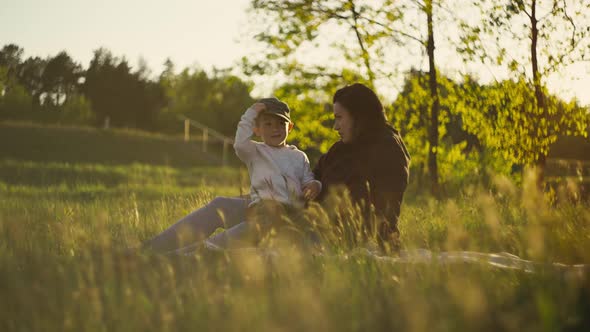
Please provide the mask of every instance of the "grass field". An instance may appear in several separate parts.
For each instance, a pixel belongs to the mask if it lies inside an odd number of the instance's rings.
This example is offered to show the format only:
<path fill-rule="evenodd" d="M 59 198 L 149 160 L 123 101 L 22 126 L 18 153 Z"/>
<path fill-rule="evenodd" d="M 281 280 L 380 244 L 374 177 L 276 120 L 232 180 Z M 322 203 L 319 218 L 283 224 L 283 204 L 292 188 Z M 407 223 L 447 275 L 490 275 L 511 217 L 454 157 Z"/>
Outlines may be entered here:
<path fill-rule="evenodd" d="M 429 331 L 590 331 L 590 271 L 576 273 L 548 266 L 532 273 L 475 263 L 442 264 L 438 262 L 393 264 L 363 254 L 335 238 L 324 255 L 313 255 L 305 249 L 274 241 L 277 256 L 266 256 L 251 252 L 222 253 L 202 251 L 193 256 L 127 255 L 123 249 L 135 246 L 217 195 L 239 195 L 247 186 L 244 171 L 213 166 L 205 159 L 195 160 L 192 168 L 170 156 L 168 163 L 128 161 L 103 163 L 83 158 L 76 162 L 80 150 L 56 151 L 64 160 L 40 157 L 54 151 L 18 150 L 18 146 L 40 144 L 32 134 L 29 138 L 11 137 L 16 147 L 0 150 L 0 331 L 363 331 L 384 330 Z M 470 250 L 485 252 L 507 252 L 542 263 L 590 264 L 590 209 L 587 204 L 560 199 L 558 204 L 536 192 L 527 178 L 520 188 L 499 177 L 493 190 L 466 187 L 462 195 L 438 202 L 417 194 L 408 195 L 399 226 L 404 249 L 425 248 L 433 251 Z M 355 218 L 353 208 L 318 215 L 319 219 Z M 148 154 L 163 154 L 169 147 L 152 144 Z M 92 136 L 90 150 L 103 144 L 103 140 Z"/>

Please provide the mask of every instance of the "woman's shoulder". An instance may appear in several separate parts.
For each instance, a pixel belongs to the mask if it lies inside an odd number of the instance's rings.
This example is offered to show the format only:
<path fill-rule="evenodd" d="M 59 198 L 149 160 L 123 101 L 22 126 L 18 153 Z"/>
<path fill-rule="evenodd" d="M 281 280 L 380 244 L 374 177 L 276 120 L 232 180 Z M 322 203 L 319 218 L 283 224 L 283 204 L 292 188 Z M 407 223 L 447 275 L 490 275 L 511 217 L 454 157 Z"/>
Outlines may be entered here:
<path fill-rule="evenodd" d="M 335 142 L 329 149 L 327 153 L 338 151 L 344 147 L 345 145 L 342 141 L 338 140 L 340 141 Z"/>
<path fill-rule="evenodd" d="M 329 164 L 336 162 L 337 164 L 341 160 L 344 154 L 343 151 L 345 149 L 345 145 L 340 140 L 331 146 L 326 153 L 322 154 L 318 160 L 316 166 L 316 170 L 319 170 L 325 167 Z"/>
<path fill-rule="evenodd" d="M 345 144 L 341 141 L 337 141 L 329 148 L 327 152 L 323 154 L 320 158 L 324 159 L 333 157 L 334 156 L 339 154 L 344 150 L 345 146 Z"/>
<path fill-rule="evenodd" d="M 374 141 L 370 148 L 370 154 L 375 157 L 380 159 L 410 162 L 410 156 L 399 132 L 392 127 L 388 126 L 381 136 L 380 134 L 379 139 Z"/>

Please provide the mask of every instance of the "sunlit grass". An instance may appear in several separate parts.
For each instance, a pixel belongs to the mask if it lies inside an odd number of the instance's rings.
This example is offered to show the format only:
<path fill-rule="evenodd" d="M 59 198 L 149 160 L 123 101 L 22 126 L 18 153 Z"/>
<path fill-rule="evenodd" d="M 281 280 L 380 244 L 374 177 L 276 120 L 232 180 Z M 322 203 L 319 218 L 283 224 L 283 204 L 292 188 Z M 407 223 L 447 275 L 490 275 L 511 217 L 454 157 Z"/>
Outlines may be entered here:
<path fill-rule="evenodd" d="M 353 225 L 361 220 L 359 211 L 346 203 L 346 196 L 333 196 L 333 206 L 326 209 L 311 208 L 307 226 L 324 230 L 325 251 L 319 252 L 277 238 L 266 243 L 272 251 L 235 251 L 224 253 L 201 250 L 190 256 L 172 257 L 147 253 L 138 255 L 126 253 L 125 248 L 136 246 L 218 195 L 239 195 L 248 186 L 243 174 L 233 169 L 209 168 L 179 169 L 134 164 L 125 166 L 28 162 L 5 160 L 0 162 L 0 331 L 128 331 L 241 330 L 332 331 L 387 330 L 427 331 L 433 330 L 524 331 L 584 330 L 590 322 L 590 282 L 587 274 L 569 273 L 548 266 L 534 273 L 502 269 L 478 263 L 443 264 L 434 260 L 428 263 L 390 263 L 355 250 L 353 246 L 368 246 L 356 227 L 332 225 L 339 220 Z M 491 190 L 468 188 L 459 196 L 438 202 L 418 195 L 408 195 L 400 222 L 402 249 L 424 248 L 437 251 L 470 250 L 485 252 L 507 252 L 542 263 L 559 262 L 571 264 L 590 264 L 590 209 L 586 203 L 543 196 L 527 183 L 520 187 L 499 176 Z"/>

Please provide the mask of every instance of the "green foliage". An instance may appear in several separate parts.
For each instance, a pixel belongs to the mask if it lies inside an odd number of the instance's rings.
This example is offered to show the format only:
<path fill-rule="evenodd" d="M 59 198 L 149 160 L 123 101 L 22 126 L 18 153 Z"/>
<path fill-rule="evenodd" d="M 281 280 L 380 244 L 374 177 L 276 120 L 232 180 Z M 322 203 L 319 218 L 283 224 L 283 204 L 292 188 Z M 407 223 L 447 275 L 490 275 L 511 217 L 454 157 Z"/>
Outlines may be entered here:
<path fill-rule="evenodd" d="M 78 81 L 82 74 L 82 68 L 64 51 L 60 52 L 56 55 L 45 60 L 38 57 L 32 57 L 22 60 L 23 49 L 17 45 L 13 44 L 7 44 L 0 51 L 0 67 L 4 68 L 3 80 L 8 89 L 13 85 L 22 85 L 33 98 L 34 105 L 46 104 L 52 106 L 59 106 L 66 102 L 69 96 L 76 93 L 78 88 Z"/>
<path fill-rule="evenodd" d="M 0 92 L 4 92 L 0 97 L 0 119 L 7 118 L 12 113 L 19 113 L 30 112 L 32 108 L 33 102 L 31 96 L 27 92 L 23 86 L 19 85 L 10 85 L 12 86 L 5 85 L 4 90 L 1 83 L 0 83 Z M 0 75 L 2 75 L 1 72 L 2 68 L 0 66 Z"/>
<path fill-rule="evenodd" d="M 115 126 L 154 130 L 156 115 L 165 102 L 164 92 L 158 82 L 152 81 L 145 77 L 145 68 L 140 68 L 136 72 L 132 72 L 130 67 L 126 60 L 115 57 L 107 50 L 102 48 L 95 51 L 94 56 L 86 72 L 82 90 L 87 99 L 91 102 L 92 107 L 100 124 L 104 122 L 106 118 L 110 118 L 110 123 Z"/>
<path fill-rule="evenodd" d="M 177 115 L 183 115 L 202 123 L 228 136 L 233 137 L 241 114 L 255 101 L 250 95 L 252 85 L 225 71 L 215 70 L 211 76 L 203 70 L 197 69 L 185 69 L 175 76 L 171 62 L 169 68 L 161 75 L 160 83 L 165 89 L 168 105 L 163 111 L 162 118 L 168 118 L 169 124 L 178 126 Z"/>
<path fill-rule="evenodd" d="M 61 105 L 66 102 L 70 95 L 75 93 L 77 89 L 79 79 L 82 75 L 82 69 L 80 65 L 74 62 L 74 61 L 64 50 L 53 57 L 49 58 L 43 69 L 41 77 L 41 94 L 44 94 L 43 103 L 53 105 Z"/>
<path fill-rule="evenodd" d="M 179 120 L 179 115 L 188 116 L 232 137 L 239 117 L 245 108 L 253 103 L 250 93 L 252 85 L 231 74 L 229 70 L 214 70 L 211 75 L 200 69 L 184 69 L 179 75 L 175 74 L 174 64 L 168 59 L 158 80 L 150 79 L 150 71 L 142 60 L 134 71 L 126 59 L 114 56 L 108 49 L 97 49 L 86 71 L 63 51 L 49 58 L 30 57 L 22 61 L 23 48 L 9 43 L 0 50 L 0 89 L 3 106 L 2 119 L 32 120 L 47 123 L 76 124 L 85 125 L 91 123 L 102 127 L 107 117 L 111 126 L 126 127 L 177 134 L 182 130 L 182 124 Z"/>
<path fill-rule="evenodd" d="M 529 47 L 518 48 L 510 47 L 510 44 L 530 45 L 534 25 L 538 31 L 536 52 L 539 60 L 539 74 L 543 78 L 552 73 L 558 71 L 569 64 L 585 58 L 589 47 L 588 38 L 590 19 L 588 12 L 590 5 L 589 1 L 567 0 L 563 1 L 541 0 L 530 2 L 526 2 L 518 0 L 497 0 L 493 1 L 471 3 L 481 16 L 477 18 L 476 23 L 461 22 L 462 32 L 462 43 L 457 50 L 470 60 L 492 60 L 491 63 L 507 66 L 514 73 L 522 75 L 531 75 L 532 71 L 527 68 L 532 61 Z M 532 20 L 535 13 L 536 23 Z"/>
<path fill-rule="evenodd" d="M 472 135 L 466 132 L 463 127 L 464 120 L 456 108 L 457 99 L 462 97 L 456 91 L 457 84 L 445 76 L 439 76 L 439 99 L 441 107 L 439 114 L 439 144 L 436 148 L 438 162 L 440 181 L 447 184 L 474 180 L 485 171 L 479 163 L 480 152 L 474 148 L 481 149 L 480 142 Z M 400 130 L 412 157 L 412 176 L 417 177 L 418 185 L 422 186 L 427 170 L 428 152 L 431 148 L 428 138 L 428 128 L 430 121 L 430 111 L 432 100 L 429 88 L 429 77 L 427 73 L 413 70 L 407 74 L 403 89 L 389 108 L 387 108 L 388 117 L 396 128 Z"/>
<path fill-rule="evenodd" d="M 403 14 L 395 1 L 384 1 L 379 4 L 353 0 L 310 1 L 306 0 L 287 1 L 266 1 L 252 0 L 250 12 L 258 18 L 264 17 L 256 27 L 255 39 L 265 46 L 259 57 L 253 56 L 255 61 L 244 58 L 244 70 L 248 73 L 264 74 L 282 72 L 290 78 L 297 75 L 321 78 L 337 78 L 342 70 L 358 72 L 370 87 L 374 87 L 375 79 L 389 75 L 381 73 L 378 68 L 385 60 L 383 55 L 386 47 L 382 40 L 395 37 L 389 25 L 400 20 Z M 345 62 L 338 62 L 337 67 L 327 64 L 330 60 L 326 57 L 326 63 L 304 64 L 297 60 L 297 54 L 308 47 L 317 47 L 321 36 L 326 37 L 325 28 L 335 31 L 344 31 L 344 34 L 334 34 L 342 38 L 328 37 L 330 50 L 337 52 Z"/>
<path fill-rule="evenodd" d="M 497 156 L 514 164 L 532 164 L 537 161 L 539 154 L 547 155 L 550 147 L 560 135 L 587 135 L 586 129 L 589 123 L 588 111 L 580 107 L 574 102 L 564 102 L 544 91 L 547 98 L 546 111 L 538 107 L 533 87 L 523 79 L 516 81 L 508 80 L 486 86 L 480 86 L 467 77 L 458 92 L 463 97 L 457 100 L 456 110 L 463 116 L 465 129 L 477 136 L 479 140 Z"/>
<path fill-rule="evenodd" d="M 41 103 L 41 97 L 44 88 L 43 83 L 43 74 L 48 60 L 42 59 L 38 57 L 29 57 L 21 64 L 20 64 L 18 81 L 20 82 L 33 97 L 34 105 L 38 107 Z M 72 93 L 71 88 L 78 89 L 77 82 L 76 85 L 66 85 L 67 87 L 64 92 Z M 66 75 L 68 76 L 74 73 L 68 73 Z M 45 88 L 52 89 L 45 85 Z"/>
<path fill-rule="evenodd" d="M 536 106 L 536 99 L 533 87 L 523 79 L 517 82 L 509 80 L 482 86 L 467 75 L 460 84 L 445 77 L 439 77 L 441 105 L 438 152 L 441 181 L 456 185 L 488 178 L 488 172 L 510 175 L 512 165 L 534 164 L 540 154 L 547 155 L 559 136 L 586 136 L 589 123 L 589 115 L 586 109 L 578 106 L 575 102 L 565 102 L 545 91 L 548 116 L 544 121 L 543 110 Z M 400 129 L 412 156 L 412 173 L 418 180 L 418 187 L 422 186 L 423 176 L 427 163 L 428 144 L 427 127 L 430 104 L 430 97 L 428 89 L 428 75 L 417 71 L 412 71 L 407 75 L 404 87 L 392 105 L 388 115 L 396 127 Z"/>
<path fill-rule="evenodd" d="M 70 94 L 60 109 L 58 111 L 60 120 L 59 123 L 73 125 L 78 124 L 78 125 L 82 124 L 89 125 L 96 123 L 95 115 L 92 111 L 91 105 L 85 97 L 81 95 L 74 94 Z"/>
<path fill-rule="evenodd" d="M 467 60 L 479 59 L 483 63 L 489 60 L 498 66 L 508 69 L 513 78 L 499 82 L 493 87 L 481 89 L 467 97 L 473 99 L 469 107 L 487 111 L 466 116 L 466 125 L 488 145 L 514 163 L 543 166 L 550 145 L 561 135 L 585 135 L 588 124 L 588 114 L 573 103 L 562 102 L 548 93 L 545 83 L 546 78 L 553 73 L 557 73 L 568 65 L 585 59 L 590 48 L 590 1 L 534 1 L 498 0 L 498 1 L 474 3 L 482 17 L 474 24 L 462 23 L 463 32 L 462 45 L 459 50 Z M 516 47 L 512 45 L 525 45 L 528 47 Z"/>
<path fill-rule="evenodd" d="M 15 45 L 5 45 L 0 52 L 0 80 L 0 119 L 35 121 L 43 123 L 82 124 L 91 124 L 94 120 L 90 104 L 79 92 L 79 85 L 78 81 L 82 73 L 82 68 L 71 59 L 67 53 L 61 52 L 54 57 L 50 57 L 45 60 L 38 57 L 31 57 L 22 62 L 21 58 L 23 50 Z"/>
<path fill-rule="evenodd" d="M 36 121 L 44 123 L 79 124 L 91 124 L 93 121 L 93 116 L 90 105 L 86 99 L 75 92 L 75 87 L 67 84 L 59 79 L 57 79 L 60 87 L 53 91 L 53 96 L 45 98 L 47 102 L 41 105 L 39 97 L 42 92 L 42 86 L 41 75 L 35 79 L 27 80 L 32 72 L 36 72 L 39 68 L 32 65 L 36 60 L 30 58 L 19 67 L 19 77 L 9 77 L 8 72 L 8 67 L 4 66 L 0 66 L 0 120 L 15 120 Z M 38 86 L 38 91 L 33 87 Z"/>
<path fill-rule="evenodd" d="M 0 97 L 0 120 L 33 121 L 38 123 L 51 124 L 76 125 L 91 125 L 95 123 L 94 114 L 89 103 L 83 96 L 71 93 L 63 104 L 58 106 L 50 105 L 36 106 L 32 96 L 21 86 L 17 85 L 12 87 L 3 97 Z"/>
<path fill-rule="evenodd" d="M 13 44 L 4 45 L 0 51 L 0 67 L 4 68 L 3 80 L 8 82 L 15 83 L 18 76 L 19 66 L 22 60 L 22 56 L 24 52 L 22 48 L 17 45 Z"/>

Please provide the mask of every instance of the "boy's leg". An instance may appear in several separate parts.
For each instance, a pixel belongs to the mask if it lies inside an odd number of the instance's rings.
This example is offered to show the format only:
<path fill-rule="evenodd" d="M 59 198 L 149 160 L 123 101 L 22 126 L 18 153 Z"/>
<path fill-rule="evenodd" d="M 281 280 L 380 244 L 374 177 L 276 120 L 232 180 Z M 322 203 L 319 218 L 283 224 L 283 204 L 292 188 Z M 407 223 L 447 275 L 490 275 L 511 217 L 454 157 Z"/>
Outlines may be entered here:
<path fill-rule="evenodd" d="M 206 238 L 220 227 L 230 228 L 245 219 L 246 210 L 249 200 L 245 198 L 231 197 L 215 197 L 210 203 L 186 216 L 164 231 L 144 244 L 144 247 L 159 252 L 165 252 L 177 249 L 202 240 Z"/>
<path fill-rule="evenodd" d="M 256 229 L 253 229 L 257 226 L 247 221 L 244 221 L 222 232 L 211 237 L 205 241 L 206 245 L 212 249 L 222 249 L 254 246 L 257 233 Z"/>
<path fill-rule="evenodd" d="M 262 201 L 249 208 L 246 212 L 246 220 L 206 240 L 206 245 L 213 249 L 240 248 L 256 246 L 258 242 L 262 239 L 273 226 L 280 227 L 282 223 L 282 218 L 289 215 L 291 208 L 284 204 L 272 201 Z"/>

